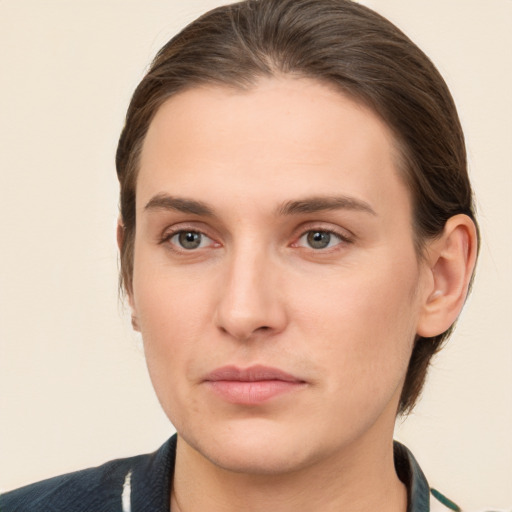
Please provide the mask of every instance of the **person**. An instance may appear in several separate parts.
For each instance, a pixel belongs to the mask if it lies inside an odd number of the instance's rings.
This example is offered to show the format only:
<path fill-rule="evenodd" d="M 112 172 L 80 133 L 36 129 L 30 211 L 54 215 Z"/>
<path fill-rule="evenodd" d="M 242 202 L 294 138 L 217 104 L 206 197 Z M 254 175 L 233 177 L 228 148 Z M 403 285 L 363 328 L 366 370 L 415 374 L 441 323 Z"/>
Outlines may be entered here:
<path fill-rule="evenodd" d="M 410 511 L 459 510 L 455 504 L 430 486 L 408 448 L 393 441 L 395 417 L 411 412 L 421 392 L 430 360 L 448 337 L 468 295 L 478 251 L 479 237 L 461 127 L 448 87 L 432 63 L 399 29 L 370 9 L 348 0 L 248 0 L 211 10 L 184 29 L 161 49 L 132 97 L 115 158 L 121 193 L 118 230 L 122 285 L 131 308 L 133 328 L 142 333 L 148 370 L 159 401 L 178 433 L 153 454 L 137 456 L 33 484 L 0 496 L 0 510 L 131 511 L 352 510 Z"/>

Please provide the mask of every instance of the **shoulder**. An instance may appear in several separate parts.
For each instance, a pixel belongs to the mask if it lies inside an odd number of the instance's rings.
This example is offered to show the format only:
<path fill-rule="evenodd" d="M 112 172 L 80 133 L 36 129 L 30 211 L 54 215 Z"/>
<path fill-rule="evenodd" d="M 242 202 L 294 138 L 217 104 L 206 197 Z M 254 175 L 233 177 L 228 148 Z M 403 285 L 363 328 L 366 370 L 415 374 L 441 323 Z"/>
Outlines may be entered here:
<path fill-rule="evenodd" d="M 97 510 L 97 512 L 118 509 L 113 505 L 119 501 L 126 476 L 134 465 L 140 464 L 141 460 L 144 456 L 136 457 L 111 461 L 100 466 L 55 477 L 26 486 L 7 493 L 0 496 L 0 511 L 5 512 L 21 512 L 37 510 L 68 511 Z"/>
<path fill-rule="evenodd" d="M 395 441 L 395 465 L 400 478 L 406 485 L 408 490 L 410 505 L 409 503 L 408 512 L 470 512 L 461 508 L 458 505 L 436 489 L 430 487 L 418 463 L 410 451 L 404 446 Z M 512 512 L 512 509 L 502 509 L 488 508 L 488 509 L 471 512 Z"/>
<path fill-rule="evenodd" d="M 116 512 L 130 509 L 130 503 L 135 498 L 143 501 L 145 492 L 154 494 L 156 489 L 159 497 L 164 497 L 171 467 L 170 457 L 174 450 L 172 438 L 157 451 L 153 453 L 110 461 L 100 466 L 62 475 L 28 485 L 0 495 L 0 512 L 27 512 L 40 511 L 63 512 Z M 135 486 L 139 492 L 137 496 L 131 496 Z"/>

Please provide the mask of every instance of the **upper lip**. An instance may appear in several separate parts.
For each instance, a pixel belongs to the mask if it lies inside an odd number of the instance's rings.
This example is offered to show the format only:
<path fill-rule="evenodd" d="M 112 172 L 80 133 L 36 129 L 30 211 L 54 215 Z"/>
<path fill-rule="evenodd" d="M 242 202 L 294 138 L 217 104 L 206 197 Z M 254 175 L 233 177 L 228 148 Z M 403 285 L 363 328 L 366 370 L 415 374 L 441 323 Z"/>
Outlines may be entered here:
<path fill-rule="evenodd" d="M 276 368 L 259 365 L 255 365 L 247 368 L 241 368 L 234 366 L 226 366 L 216 369 L 207 375 L 205 379 L 207 381 L 229 381 L 252 382 L 274 380 L 278 380 L 288 382 L 304 382 L 303 380 L 291 374 Z"/>

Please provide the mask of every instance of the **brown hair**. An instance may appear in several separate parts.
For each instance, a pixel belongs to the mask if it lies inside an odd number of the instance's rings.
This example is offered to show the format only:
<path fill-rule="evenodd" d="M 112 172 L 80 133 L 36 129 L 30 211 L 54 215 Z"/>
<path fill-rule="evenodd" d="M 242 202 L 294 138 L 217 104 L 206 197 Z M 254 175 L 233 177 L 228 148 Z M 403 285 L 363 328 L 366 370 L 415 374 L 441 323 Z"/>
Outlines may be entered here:
<path fill-rule="evenodd" d="M 130 294 L 133 268 L 133 251 L 136 222 L 135 195 L 139 158 L 146 132 L 159 106 L 177 92 L 203 84 L 220 84 L 249 89 L 260 77 L 287 74 L 312 78 L 336 86 L 339 90 L 373 109 L 393 131 L 401 154 L 400 169 L 412 195 L 414 230 L 418 253 L 421 257 L 423 241 L 441 234 L 447 219 L 462 212 L 475 221 L 472 192 L 468 177 L 464 138 L 453 100 L 443 79 L 426 55 L 395 26 L 372 10 L 349 0 L 248 0 L 212 10 L 189 25 L 161 49 L 132 97 L 116 155 L 117 172 L 120 183 L 120 208 L 124 231 L 121 253 L 121 284 Z M 450 330 L 432 338 L 418 338 L 415 343 L 399 405 L 399 413 L 406 413 L 412 409 L 422 389 L 430 360 L 450 333 Z"/>

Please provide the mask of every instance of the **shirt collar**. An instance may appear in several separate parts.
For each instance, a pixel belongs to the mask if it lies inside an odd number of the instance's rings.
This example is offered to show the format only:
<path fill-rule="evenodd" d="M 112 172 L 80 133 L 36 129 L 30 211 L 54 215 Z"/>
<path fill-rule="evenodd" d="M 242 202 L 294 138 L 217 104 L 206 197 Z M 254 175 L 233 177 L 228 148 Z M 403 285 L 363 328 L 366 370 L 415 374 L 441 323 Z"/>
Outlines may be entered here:
<path fill-rule="evenodd" d="M 394 443 L 394 458 L 396 471 L 401 481 L 406 485 L 408 493 L 408 505 L 407 512 L 430 512 L 430 488 L 426 479 L 418 463 L 410 451 L 403 445 L 396 441 Z"/>
<path fill-rule="evenodd" d="M 169 511 L 170 487 L 173 476 L 176 451 L 177 438 L 175 434 L 143 464 L 134 469 L 132 484 L 132 510 L 147 510 L 148 501 L 152 501 L 150 510 L 161 512 Z M 406 485 L 408 494 L 408 505 L 407 512 L 434 512 L 437 508 L 431 509 L 431 493 L 429 485 L 418 463 L 412 454 L 403 444 L 394 441 L 394 458 L 396 471 L 401 481 Z M 440 510 L 457 510 L 457 508 L 448 507 L 444 508 L 442 501 L 435 500 L 438 508 L 441 504 Z"/>

